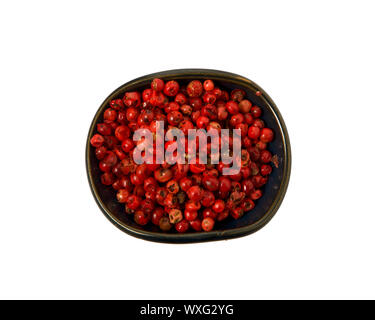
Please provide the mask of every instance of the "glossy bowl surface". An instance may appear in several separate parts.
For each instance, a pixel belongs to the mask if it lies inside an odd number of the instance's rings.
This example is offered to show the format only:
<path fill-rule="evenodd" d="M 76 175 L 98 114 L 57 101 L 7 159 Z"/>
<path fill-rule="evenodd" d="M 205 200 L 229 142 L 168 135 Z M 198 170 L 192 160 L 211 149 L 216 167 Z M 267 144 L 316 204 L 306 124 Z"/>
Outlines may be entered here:
<path fill-rule="evenodd" d="M 251 80 L 235 74 L 216 70 L 202 69 L 181 69 L 159 72 L 141 77 L 128 82 L 117 89 L 106 98 L 96 113 L 90 127 L 87 139 L 86 150 L 86 166 L 89 183 L 92 193 L 99 207 L 106 217 L 119 229 L 129 234 L 142 239 L 160 242 L 178 243 L 197 242 L 228 239 L 248 235 L 258 230 L 268 223 L 280 207 L 286 192 L 289 180 L 291 168 L 291 151 L 289 139 L 286 127 L 281 115 L 275 104 L 265 91 Z M 263 197 L 258 200 L 254 209 L 237 220 L 230 219 L 216 224 L 214 230 L 210 232 L 189 232 L 181 235 L 176 232 L 168 233 L 161 232 L 157 227 L 151 225 L 144 227 L 138 226 L 124 211 L 124 206 L 116 201 L 116 194 L 114 190 L 101 184 L 100 179 L 101 172 L 98 167 L 98 161 L 95 156 L 94 149 L 88 142 L 95 132 L 97 123 L 102 121 L 104 109 L 109 106 L 109 102 L 113 99 L 122 97 L 126 91 L 142 90 L 149 86 L 153 78 L 161 78 L 166 81 L 171 80 L 177 80 L 181 83 L 185 84 L 194 79 L 202 80 L 211 79 L 220 87 L 230 90 L 236 88 L 241 88 L 246 91 L 247 97 L 252 103 L 261 107 L 263 112 L 262 117 L 268 127 L 273 128 L 275 135 L 275 140 L 269 144 L 268 148 L 272 153 L 277 155 L 279 160 L 279 167 L 273 170 L 265 187 Z M 255 95 L 257 91 L 262 92 L 260 96 Z"/>

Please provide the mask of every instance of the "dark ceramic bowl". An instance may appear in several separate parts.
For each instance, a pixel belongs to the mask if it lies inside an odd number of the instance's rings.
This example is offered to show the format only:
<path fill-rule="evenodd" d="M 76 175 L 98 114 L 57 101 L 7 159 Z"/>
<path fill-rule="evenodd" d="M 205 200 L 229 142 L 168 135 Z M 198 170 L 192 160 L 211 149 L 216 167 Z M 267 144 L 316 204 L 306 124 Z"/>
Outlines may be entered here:
<path fill-rule="evenodd" d="M 105 99 L 96 113 L 89 130 L 86 148 L 86 163 L 88 179 L 94 197 L 98 205 L 106 217 L 117 227 L 121 230 L 136 237 L 152 241 L 176 243 L 198 242 L 228 239 L 248 235 L 258 230 L 268 223 L 275 214 L 282 202 L 286 192 L 289 180 L 291 167 L 291 150 L 287 130 L 281 115 L 275 104 L 262 88 L 248 79 L 238 75 L 222 71 L 201 69 L 181 69 L 161 72 L 144 76 L 131 81 L 118 88 Z M 143 227 L 136 224 L 124 211 L 124 205 L 117 202 L 115 190 L 101 184 L 98 163 L 94 153 L 94 148 L 90 146 L 89 140 L 96 131 L 96 125 L 102 121 L 104 111 L 112 99 L 121 98 L 126 91 L 142 90 L 149 86 L 153 78 L 161 78 L 166 81 L 174 79 L 182 83 L 187 83 L 191 80 L 196 79 L 202 80 L 211 79 L 220 87 L 230 90 L 236 88 L 241 88 L 246 91 L 247 98 L 262 108 L 263 113 L 262 118 L 268 127 L 272 128 L 275 134 L 275 140 L 269 144 L 269 150 L 278 156 L 279 162 L 279 167 L 274 169 L 264 189 L 264 196 L 258 200 L 254 209 L 236 221 L 230 218 L 225 221 L 215 224 L 215 229 L 210 232 L 189 232 L 181 235 L 176 232 L 164 233 L 159 228 L 150 225 Z M 255 95 L 257 91 L 262 92 L 260 96 Z"/>

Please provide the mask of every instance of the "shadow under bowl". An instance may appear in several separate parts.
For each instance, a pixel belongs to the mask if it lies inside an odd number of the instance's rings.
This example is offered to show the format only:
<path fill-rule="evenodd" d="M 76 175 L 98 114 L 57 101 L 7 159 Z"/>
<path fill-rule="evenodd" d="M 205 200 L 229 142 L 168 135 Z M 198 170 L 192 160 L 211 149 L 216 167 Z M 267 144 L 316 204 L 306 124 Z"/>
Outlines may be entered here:
<path fill-rule="evenodd" d="M 133 236 L 147 240 L 171 243 L 181 243 L 198 242 L 228 239 L 247 235 L 255 232 L 268 223 L 275 214 L 283 201 L 288 185 L 291 168 L 291 149 L 287 129 L 280 113 L 275 104 L 265 91 L 251 80 L 235 74 L 222 71 L 205 69 L 178 69 L 154 73 L 133 80 L 123 85 L 117 89 L 106 98 L 96 113 L 89 130 L 86 147 L 86 166 L 89 183 L 92 193 L 98 205 L 106 217 L 119 229 Z M 124 205 L 116 202 L 116 192 L 109 186 L 102 185 L 100 181 L 101 173 L 98 166 L 99 161 L 95 158 L 95 150 L 90 144 L 90 139 L 96 132 L 96 125 L 103 121 L 103 114 L 110 101 L 117 98 L 122 98 L 125 92 L 146 89 L 154 78 L 160 78 L 165 81 L 172 80 L 178 80 L 180 84 L 186 84 L 190 81 L 195 79 L 203 81 L 207 79 L 213 80 L 218 87 L 223 88 L 229 91 L 236 88 L 241 88 L 246 92 L 246 96 L 252 103 L 261 107 L 262 111 L 262 118 L 268 127 L 274 131 L 276 138 L 268 145 L 268 149 L 272 154 L 277 155 L 279 162 L 278 168 L 274 168 L 267 183 L 263 188 L 264 194 L 256 203 L 255 208 L 236 221 L 231 218 L 215 224 L 215 230 L 208 232 L 189 232 L 180 234 L 175 231 L 168 233 L 163 232 L 157 227 L 152 225 L 140 226 L 133 221 L 133 217 L 124 212 Z M 259 91 L 262 95 L 256 95 Z"/>

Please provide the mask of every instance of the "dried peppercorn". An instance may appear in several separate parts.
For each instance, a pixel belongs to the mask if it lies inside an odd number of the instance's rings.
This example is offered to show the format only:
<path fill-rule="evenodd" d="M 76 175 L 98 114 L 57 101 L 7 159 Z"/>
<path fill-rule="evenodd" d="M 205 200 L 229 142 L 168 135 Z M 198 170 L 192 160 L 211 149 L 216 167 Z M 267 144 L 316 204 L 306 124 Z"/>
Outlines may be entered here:
<path fill-rule="evenodd" d="M 164 232 L 196 232 L 213 230 L 216 223 L 230 218 L 239 219 L 247 212 L 251 211 L 263 194 L 263 188 L 274 168 L 278 168 L 279 159 L 267 149 L 276 136 L 262 118 L 262 108 L 253 104 L 240 87 L 230 90 L 220 88 L 210 79 L 192 80 L 185 86 L 174 80 L 153 79 L 149 88 L 139 91 L 126 92 L 123 96 L 112 100 L 104 111 L 101 122 L 97 124 L 97 132 L 90 138 L 90 143 L 95 150 L 95 155 L 101 175 L 101 183 L 115 190 L 114 200 L 122 204 L 126 213 L 133 216 L 134 221 L 141 226 L 151 223 Z M 137 164 L 133 158 L 133 152 L 138 150 L 144 141 L 133 141 L 135 130 L 150 130 L 154 147 L 158 133 L 158 121 L 163 122 L 165 129 L 171 133 L 178 128 L 186 138 L 190 130 L 203 129 L 221 134 L 222 129 L 238 129 L 240 133 L 241 147 L 239 171 L 224 176 L 224 170 L 231 166 L 221 161 L 204 163 L 197 157 L 195 162 L 171 164 L 166 161 L 158 163 Z M 231 135 L 214 143 L 211 139 L 206 145 L 206 155 L 220 155 L 220 146 L 225 142 L 233 149 L 234 137 Z M 191 160 L 189 151 L 199 151 L 203 146 L 199 143 L 190 149 L 186 149 L 185 160 Z M 165 149 L 174 144 L 173 140 L 165 142 Z M 257 96 L 263 94 L 258 90 Z M 157 154 L 153 152 L 154 161 Z"/>

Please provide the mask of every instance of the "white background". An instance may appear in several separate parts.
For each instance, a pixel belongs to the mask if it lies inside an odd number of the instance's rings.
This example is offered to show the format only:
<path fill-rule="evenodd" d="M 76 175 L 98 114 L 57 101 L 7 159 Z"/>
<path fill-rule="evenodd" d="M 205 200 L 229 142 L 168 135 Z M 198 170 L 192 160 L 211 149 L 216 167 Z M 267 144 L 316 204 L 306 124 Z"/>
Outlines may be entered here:
<path fill-rule="evenodd" d="M 375 298 L 375 273 L 374 146 L 374 94 L 375 55 L 374 36 L 375 26 L 373 1 L 136 1 L 2 1 L 0 5 L 0 35 L 1 156 L 0 253 L 0 299 L 110 298 L 117 299 L 226 298 L 238 299 Z M 86 136 L 92 118 L 103 99 L 118 86 L 138 76 L 163 70 L 189 67 L 214 68 L 238 73 L 255 81 L 269 93 L 282 112 L 290 134 L 293 156 L 292 174 L 288 191 L 282 206 L 272 221 L 256 234 L 235 240 L 189 245 L 165 245 L 138 240 L 119 231 L 100 212 L 90 192 L 85 172 L 84 155 Z"/>

